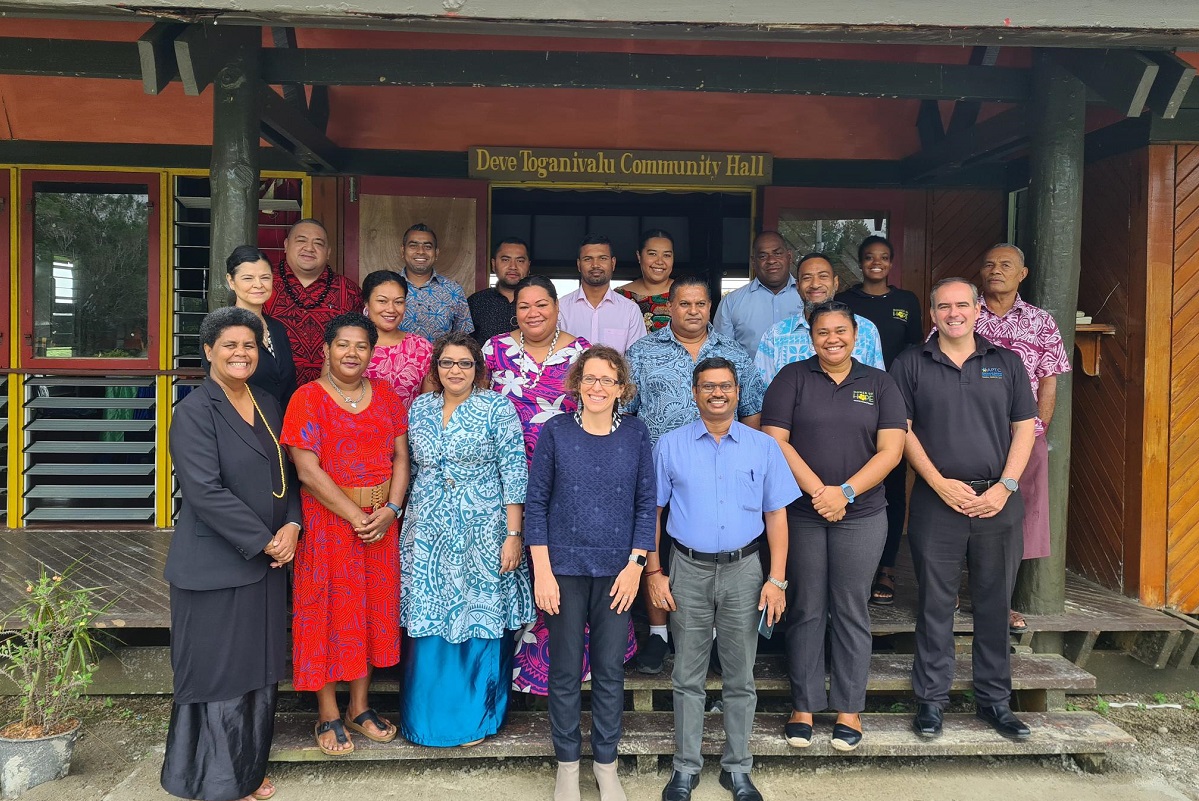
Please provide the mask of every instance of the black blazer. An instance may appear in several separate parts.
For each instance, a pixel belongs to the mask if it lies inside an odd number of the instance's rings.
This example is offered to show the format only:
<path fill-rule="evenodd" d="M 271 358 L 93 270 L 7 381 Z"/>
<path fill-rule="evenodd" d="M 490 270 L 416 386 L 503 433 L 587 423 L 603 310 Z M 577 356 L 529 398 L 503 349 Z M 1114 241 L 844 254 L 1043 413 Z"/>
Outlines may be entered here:
<path fill-rule="evenodd" d="M 207 590 L 244 586 L 260 580 L 270 568 L 271 558 L 261 552 L 275 534 L 273 523 L 272 473 L 278 469 L 278 454 L 264 452 L 260 443 L 219 386 L 210 377 L 180 402 L 174 411 L 169 436 L 170 450 L 182 494 L 182 505 L 167 557 L 164 578 L 173 585 L 186 590 Z M 301 522 L 300 499 L 296 474 L 288 458 L 284 458 L 288 490 L 286 521 Z M 281 436 L 281 412 L 277 402 L 260 389 L 250 387 L 275 436 Z"/>
<path fill-rule="evenodd" d="M 260 388 L 274 397 L 284 412 L 297 387 L 296 373 L 291 345 L 286 328 L 282 322 L 270 316 L 264 315 L 267 327 L 275 354 L 264 347 L 260 348 L 257 368 L 248 381 L 250 385 Z M 206 372 L 209 366 L 201 345 L 200 354 L 202 367 Z"/>

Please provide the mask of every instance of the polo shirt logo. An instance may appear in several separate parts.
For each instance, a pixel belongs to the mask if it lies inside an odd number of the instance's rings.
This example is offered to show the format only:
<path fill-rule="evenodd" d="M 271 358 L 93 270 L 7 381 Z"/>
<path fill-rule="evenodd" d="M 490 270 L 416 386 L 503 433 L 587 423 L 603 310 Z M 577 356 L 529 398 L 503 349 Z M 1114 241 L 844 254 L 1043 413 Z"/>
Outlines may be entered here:
<path fill-rule="evenodd" d="M 892 309 L 892 318 L 907 322 L 906 321 L 909 319 L 909 311 L 906 309 Z"/>
<path fill-rule="evenodd" d="M 991 367 L 985 367 L 981 369 L 981 377 L 985 379 L 1003 379 L 1003 372 L 1001 368 Z"/>
<path fill-rule="evenodd" d="M 855 390 L 851 394 L 851 398 L 853 402 L 869 405 L 875 405 L 875 394 L 873 391 Z"/>

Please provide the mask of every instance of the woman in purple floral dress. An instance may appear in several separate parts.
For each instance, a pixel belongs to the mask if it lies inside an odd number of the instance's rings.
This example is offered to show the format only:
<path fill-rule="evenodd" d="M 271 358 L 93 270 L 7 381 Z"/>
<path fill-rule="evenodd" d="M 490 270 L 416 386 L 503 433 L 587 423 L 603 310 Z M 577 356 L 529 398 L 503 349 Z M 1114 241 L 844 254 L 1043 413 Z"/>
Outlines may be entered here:
<path fill-rule="evenodd" d="M 516 409 L 522 425 L 527 459 L 531 462 L 538 436 L 545 422 L 558 414 L 576 411 L 577 403 L 566 388 L 566 378 L 572 364 L 591 345 L 586 339 L 574 337 L 558 328 L 558 301 L 555 287 L 548 278 L 534 275 L 523 279 L 514 290 L 517 330 L 491 338 L 483 347 L 484 357 L 491 374 L 492 388 L 510 399 Z M 548 632 L 540 612 L 537 621 L 520 639 L 513 669 L 513 689 L 542 696 L 548 693 Z M 626 660 L 636 653 L 636 642 L 631 626 Z M 590 668 L 585 652 L 582 668 L 584 681 L 589 679 Z"/>

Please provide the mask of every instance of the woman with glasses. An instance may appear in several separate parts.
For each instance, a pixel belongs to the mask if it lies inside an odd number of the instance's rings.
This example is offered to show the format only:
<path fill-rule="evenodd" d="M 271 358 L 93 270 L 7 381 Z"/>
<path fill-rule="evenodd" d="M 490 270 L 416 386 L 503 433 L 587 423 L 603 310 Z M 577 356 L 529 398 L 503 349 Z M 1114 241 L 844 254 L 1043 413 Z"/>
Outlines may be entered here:
<path fill-rule="evenodd" d="M 515 408 L 506 398 L 488 389 L 488 374 L 479 345 L 467 334 L 456 332 L 437 340 L 433 350 L 432 391 L 419 396 L 409 411 L 409 435 L 416 478 L 401 532 L 401 625 L 406 631 L 400 704 L 400 734 L 416 744 L 441 747 L 474 745 L 500 730 L 507 712 L 514 651 L 512 633 L 535 618 L 521 534 L 527 475 L 522 429 Z"/>
<path fill-rule="evenodd" d="M 579 403 L 576 412 L 552 417 L 542 428 L 532 460 L 525 511 L 526 535 L 534 565 L 536 605 L 545 615 L 553 658 L 549 666 L 549 709 L 553 744 L 558 764 L 554 801 L 579 801 L 581 680 L 579 670 L 586 642 L 585 633 L 590 626 L 591 701 L 593 769 L 602 801 L 622 801 L 625 797 L 618 780 L 616 761 L 624 697 L 624 667 L 631 606 L 637 594 L 648 550 L 654 547 L 656 516 L 655 478 L 649 432 L 644 423 L 635 417 L 622 417 L 617 410 L 618 401 L 628 401 L 635 392 L 626 362 L 615 349 L 596 345 L 577 358 L 567 377 L 566 388 Z"/>
<path fill-rule="evenodd" d="M 852 357 L 858 327 L 852 309 L 842 302 L 828 301 L 815 305 L 809 318 L 814 357 L 784 366 L 767 390 L 761 417 L 762 431 L 776 439 L 804 495 L 788 506 L 788 660 L 793 712 L 784 732 L 789 745 L 799 748 L 811 745 L 813 714 L 831 707 L 838 713 L 830 744 L 837 750 L 853 751 L 863 738 L 860 713 L 864 708 L 872 642 L 868 607 L 872 577 L 887 538 L 887 501 L 881 483 L 900 461 L 906 435 L 906 406 L 893 379 L 884 371 L 860 363 Z M 826 629 L 831 629 L 830 683 L 826 692 L 825 667 Z"/>

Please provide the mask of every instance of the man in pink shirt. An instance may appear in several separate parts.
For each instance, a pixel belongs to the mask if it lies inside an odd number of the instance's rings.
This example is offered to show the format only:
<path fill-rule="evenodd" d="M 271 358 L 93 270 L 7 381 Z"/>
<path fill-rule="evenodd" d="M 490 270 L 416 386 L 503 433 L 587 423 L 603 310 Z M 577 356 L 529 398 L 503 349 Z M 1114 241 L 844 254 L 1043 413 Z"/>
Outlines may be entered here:
<path fill-rule="evenodd" d="M 643 315 L 636 303 L 614 292 L 610 286 L 616 263 L 610 240 L 604 235 L 589 233 L 580 244 L 577 264 L 580 275 L 580 288 L 562 297 L 559 306 L 559 327 L 568 333 L 585 339 L 590 343 L 608 345 L 623 354 L 628 347 L 647 334 Z"/>
<path fill-rule="evenodd" d="M 1048 312 L 1025 302 L 1019 297 L 1018 286 L 1028 274 L 1023 252 L 1016 246 L 1005 243 L 994 246 L 986 253 L 980 275 L 984 300 L 975 327 L 976 332 L 996 345 L 1012 350 L 1021 358 L 1029 378 L 1038 409 L 1032 454 L 1019 484 L 1026 508 L 1023 525 L 1024 545 L 1023 559 L 1042 558 L 1050 554 L 1050 537 L 1048 483 L 1048 450 L 1044 434 L 1054 414 L 1057 375 L 1071 371 L 1071 360 L 1065 350 L 1058 326 Z M 1013 609 L 1009 626 L 1015 634 L 1027 628 L 1023 617 Z"/>

